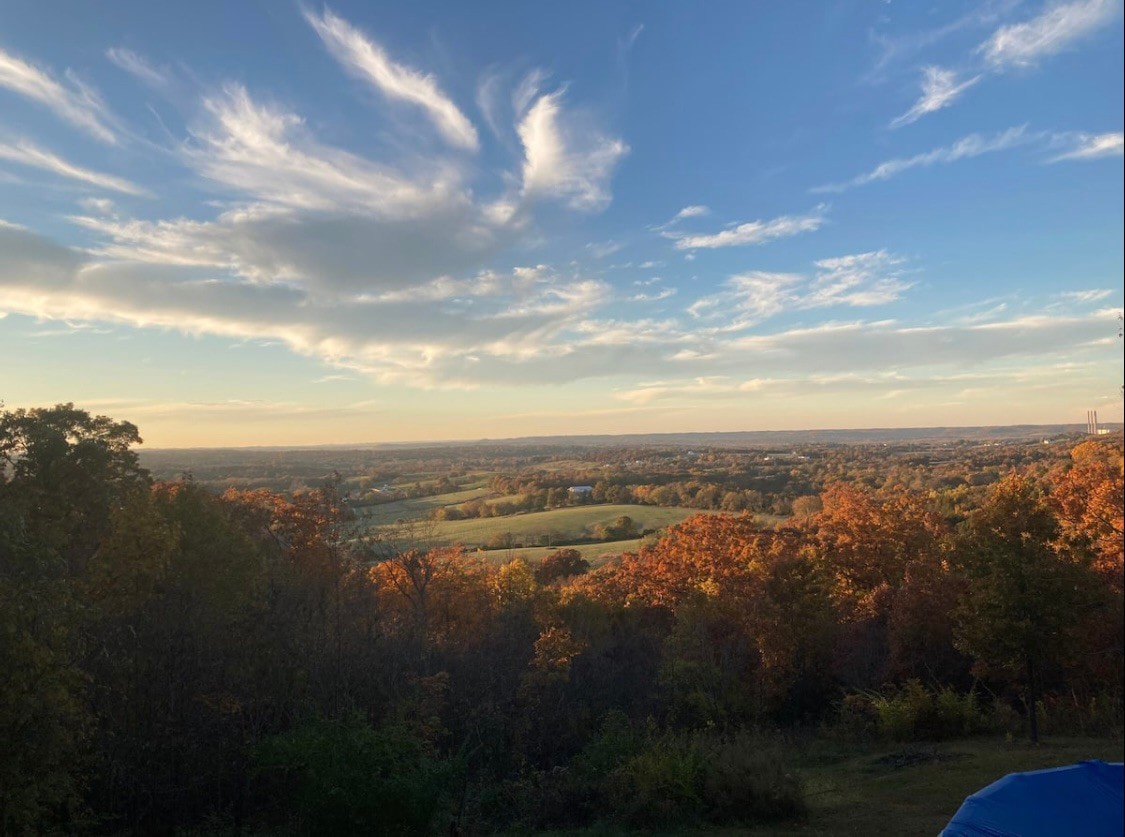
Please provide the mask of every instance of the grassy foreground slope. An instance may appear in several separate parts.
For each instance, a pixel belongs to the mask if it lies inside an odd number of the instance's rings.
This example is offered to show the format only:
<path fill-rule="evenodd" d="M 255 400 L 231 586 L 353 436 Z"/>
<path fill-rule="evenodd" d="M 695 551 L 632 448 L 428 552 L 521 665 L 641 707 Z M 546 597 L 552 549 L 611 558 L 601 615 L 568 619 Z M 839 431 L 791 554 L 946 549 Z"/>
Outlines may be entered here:
<path fill-rule="evenodd" d="M 1092 758 L 1121 762 L 1124 748 L 1121 740 L 1058 737 L 1045 740 L 1037 746 L 1022 741 L 1010 743 L 1002 739 L 971 739 L 937 744 L 888 746 L 881 749 L 864 749 L 815 743 L 798 751 L 810 814 L 804 823 L 741 831 L 712 832 L 725 834 L 832 835 L 936 835 L 946 825 L 965 797 L 1007 774 L 1065 765 Z"/>

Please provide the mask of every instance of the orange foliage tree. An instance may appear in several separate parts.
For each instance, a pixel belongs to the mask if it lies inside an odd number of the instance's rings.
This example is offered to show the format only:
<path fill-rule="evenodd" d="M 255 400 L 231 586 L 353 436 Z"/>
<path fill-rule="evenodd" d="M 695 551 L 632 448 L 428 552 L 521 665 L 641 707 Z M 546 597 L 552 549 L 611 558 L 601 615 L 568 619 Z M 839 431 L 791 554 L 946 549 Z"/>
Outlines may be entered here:
<path fill-rule="evenodd" d="M 1108 443 L 1091 441 L 1080 444 L 1071 451 L 1073 465 L 1055 486 L 1051 499 L 1058 516 L 1063 536 L 1071 545 L 1090 550 L 1096 569 L 1121 593 L 1123 568 L 1125 564 L 1125 461 L 1121 439 Z"/>
<path fill-rule="evenodd" d="M 713 692 L 726 693 L 738 712 L 797 712 L 804 696 L 825 689 L 835 621 L 827 580 L 804 548 L 804 535 L 796 529 L 760 530 L 749 516 L 697 515 L 672 528 L 655 546 L 625 557 L 612 582 L 624 595 L 626 601 L 669 609 L 678 620 L 667 646 L 671 657 L 665 664 L 674 687 L 686 680 L 710 678 Z M 690 691 L 691 700 L 701 699 L 698 692 Z M 711 704 L 715 695 L 702 696 Z M 711 705 L 710 714 L 721 710 Z"/>

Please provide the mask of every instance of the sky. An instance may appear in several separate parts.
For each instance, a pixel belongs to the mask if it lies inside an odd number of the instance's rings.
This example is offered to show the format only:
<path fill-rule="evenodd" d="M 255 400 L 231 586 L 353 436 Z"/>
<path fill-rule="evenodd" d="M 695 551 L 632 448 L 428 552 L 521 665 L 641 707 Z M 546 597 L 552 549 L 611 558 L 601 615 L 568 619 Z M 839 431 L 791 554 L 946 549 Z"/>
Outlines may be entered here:
<path fill-rule="evenodd" d="M 1123 29 L 1121 0 L 953 2 L 643 2 L 489 3 L 83 2 L 4 0 L 0 4 L 0 354 L 0 398 L 7 409 L 65 402 L 137 424 L 148 446 L 307 445 L 569 434 L 1082 423 L 1088 410 L 1121 422 L 1123 365 L 1117 318 L 1123 304 Z"/>

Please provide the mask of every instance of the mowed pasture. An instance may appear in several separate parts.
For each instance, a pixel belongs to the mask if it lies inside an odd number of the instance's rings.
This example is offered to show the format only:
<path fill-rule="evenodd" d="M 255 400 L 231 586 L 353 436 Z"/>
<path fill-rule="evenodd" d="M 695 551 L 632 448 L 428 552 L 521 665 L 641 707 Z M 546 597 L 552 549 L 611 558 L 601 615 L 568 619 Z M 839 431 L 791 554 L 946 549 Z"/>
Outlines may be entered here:
<path fill-rule="evenodd" d="M 496 537 L 510 534 L 514 543 L 546 545 L 548 537 L 551 544 L 563 544 L 590 537 L 594 528 L 600 524 L 610 528 L 620 516 L 628 516 L 633 520 L 637 531 L 661 529 L 676 524 L 693 515 L 716 513 L 683 508 L 671 508 L 626 504 L 608 504 L 568 507 L 542 512 L 535 512 L 499 517 L 437 522 L 433 526 L 433 538 L 441 544 L 463 543 L 467 546 L 486 545 Z"/>
<path fill-rule="evenodd" d="M 538 547 L 514 547 L 510 549 L 500 549 L 484 550 L 479 554 L 488 560 L 500 564 L 505 563 L 510 559 L 520 558 L 532 564 L 538 563 L 551 553 L 563 548 L 575 550 L 594 567 L 602 566 L 612 559 L 624 553 L 640 551 L 642 538 L 610 542 L 604 542 L 566 546 Z"/>
<path fill-rule="evenodd" d="M 468 501 L 482 498 L 492 494 L 487 488 L 482 486 L 443 494 L 396 501 L 377 505 L 358 507 L 354 509 L 357 520 L 369 527 L 384 526 L 402 520 L 416 520 L 428 518 L 435 509 L 446 506 L 455 506 Z"/>

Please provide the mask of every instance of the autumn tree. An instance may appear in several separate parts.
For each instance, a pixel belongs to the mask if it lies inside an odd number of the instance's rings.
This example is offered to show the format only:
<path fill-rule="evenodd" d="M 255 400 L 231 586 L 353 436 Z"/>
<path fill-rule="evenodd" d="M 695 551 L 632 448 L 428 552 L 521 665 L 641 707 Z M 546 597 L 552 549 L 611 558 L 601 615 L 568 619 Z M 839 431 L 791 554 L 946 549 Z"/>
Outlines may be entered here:
<path fill-rule="evenodd" d="M 824 690 L 834 636 L 835 614 L 829 596 L 829 579 L 805 551 L 802 534 L 794 530 L 759 530 L 749 516 L 697 515 L 670 529 L 658 543 L 634 556 L 625 556 L 613 583 L 620 586 L 627 601 L 668 608 L 678 621 L 668 649 L 672 686 L 704 676 L 712 683 L 712 694 L 699 696 L 705 703 L 714 700 L 716 690 L 734 697 L 740 713 L 801 711 L 795 705 L 807 703 L 802 695 Z"/>
<path fill-rule="evenodd" d="M 1085 671 L 1075 672 L 1080 676 L 1085 674 L 1096 688 L 1104 689 L 1108 683 L 1120 685 L 1125 674 L 1125 579 L 1125 497 L 1125 464 L 1121 438 L 1086 441 L 1071 451 L 1071 467 L 1057 480 L 1049 500 L 1060 521 L 1060 548 L 1070 555 L 1090 560 L 1101 584 L 1100 603 L 1091 609 L 1081 630 L 1087 647 Z"/>
<path fill-rule="evenodd" d="M 590 570 L 590 563 L 582 557 L 578 550 L 571 548 L 563 548 L 550 553 L 544 557 L 534 571 L 535 581 L 541 585 L 546 585 L 558 580 L 582 574 Z"/>
<path fill-rule="evenodd" d="M 1069 545 L 1090 551 L 1097 569 L 1121 594 L 1123 567 L 1125 563 L 1125 459 L 1120 438 L 1108 443 L 1093 441 L 1082 443 L 1071 451 L 1072 465 L 1054 488 L 1050 500 L 1058 515 L 1062 535 Z"/>
<path fill-rule="evenodd" d="M 823 509 L 811 519 L 815 527 L 817 551 L 827 569 L 835 575 L 835 595 L 845 610 L 861 615 L 871 615 L 885 608 L 889 600 L 887 594 L 902 584 L 908 565 L 923 555 L 936 551 L 943 532 L 942 522 L 917 495 L 895 490 L 886 498 L 846 485 L 835 485 L 828 488 L 822 497 Z"/>
<path fill-rule="evenodd" d="M 892 673 L 892 629 L 914 635 L 909 642 L 897 644 L 900 652 L 913 648 L 932 648 L 951 637 L 949 617 L 930 607 L 906 607 L 908 600 L 917 606 L 924 579 L 934 591 L 942 588 L 944 524 L 920 496 L 899 490 L 882 495 L 839 483 L 828 488 L 822 496 L 823 509 L 812 518 L 813 548 L 822 570 L 833 578 L 833 597 L 844 623 L 835 669 L 846 682 L 867 688 L 878 686 Z M 916 664 L 900 655 L 894 662 L 900 670 L 913 668 Z"/>
<path fill-rule="evenodd" d="M 1090 575 L 1086 567 L 1059 554 L 1054 545 L 1059 535 L 1059 524 L 1038 487 L 1027 479 L 1013 474 L 996 485 L 982 506 L 969 517 L 958 551 L 959 563 L 967 578 L 967 588 L 957 612 L 959 645 L 982 665 L 998 669 L 1022 684 L 1027 701 L 1030 738 L 1038 741 L 1037 707 L 1042 670 L 1074 647 L 1073 630 L 1089 603 Z"/>

